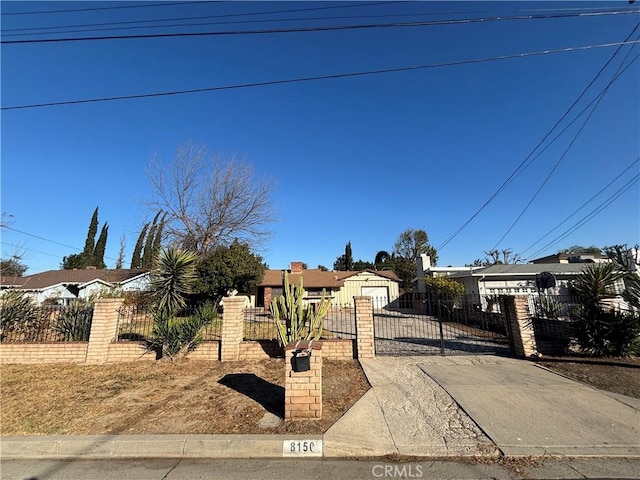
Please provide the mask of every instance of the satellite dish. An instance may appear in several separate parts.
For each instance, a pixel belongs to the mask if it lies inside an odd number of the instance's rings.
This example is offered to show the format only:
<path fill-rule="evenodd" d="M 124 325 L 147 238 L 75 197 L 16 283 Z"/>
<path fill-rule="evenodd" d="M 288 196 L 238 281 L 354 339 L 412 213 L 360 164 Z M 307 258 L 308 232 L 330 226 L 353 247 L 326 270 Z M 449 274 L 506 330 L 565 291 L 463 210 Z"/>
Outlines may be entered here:
<path fill-rule="evenodd" d="M 554 275 L 548 271 L 544 271 L 536 275 L 536 284 L 537 288 L 541 290 L 550 288 L 554 288 L 556 285 L 556 279 Z"/>

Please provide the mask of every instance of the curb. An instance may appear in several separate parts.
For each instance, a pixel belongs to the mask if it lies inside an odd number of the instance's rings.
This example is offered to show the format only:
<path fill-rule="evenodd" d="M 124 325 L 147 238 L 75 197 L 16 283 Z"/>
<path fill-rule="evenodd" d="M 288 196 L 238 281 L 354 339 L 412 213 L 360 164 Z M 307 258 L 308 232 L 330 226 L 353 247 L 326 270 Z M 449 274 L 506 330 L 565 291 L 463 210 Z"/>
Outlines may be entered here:
<path fill-rule="evenodd" d="M 0 459 L 24 459 L 37 458 L 42 459 L 81 458 L 248 458 L 317 457 L 322 457 L 322 439 L 299 435 L 221 435 L 110 435 L 2 437 L 0 444 Z"/>

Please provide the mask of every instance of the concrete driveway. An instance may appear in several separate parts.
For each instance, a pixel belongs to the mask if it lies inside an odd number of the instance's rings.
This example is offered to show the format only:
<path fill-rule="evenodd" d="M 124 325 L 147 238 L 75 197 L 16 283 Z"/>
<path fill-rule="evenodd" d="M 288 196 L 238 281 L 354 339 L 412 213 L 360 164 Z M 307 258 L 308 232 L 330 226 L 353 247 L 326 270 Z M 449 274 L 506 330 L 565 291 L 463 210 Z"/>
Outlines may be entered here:
<path fill-rule="evenodd" d="M 372 388 L 356 405 L 325 434 L 325 456 L 386 454 L 455 456 L 462 455 L 495 455 L 499 450 L 507 456 L 550 455 L 640 457 L 640 400 L 606 393 L 573 381 L 539 367 L 530 361 L 487 355 L 452 356 L 381 357 L 360 360 Z"/>

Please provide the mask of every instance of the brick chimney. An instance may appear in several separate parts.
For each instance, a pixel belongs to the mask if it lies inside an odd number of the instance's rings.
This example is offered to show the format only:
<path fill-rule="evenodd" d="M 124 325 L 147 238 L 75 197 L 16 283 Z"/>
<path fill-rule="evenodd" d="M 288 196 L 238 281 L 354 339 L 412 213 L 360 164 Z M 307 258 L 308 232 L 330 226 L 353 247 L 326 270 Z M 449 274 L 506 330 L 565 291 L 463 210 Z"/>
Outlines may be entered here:
<path fill-rule="evenodd" d="M 296 274 L 302 273 L 303 269 L 303 262 L 291 262 L 291 273 L 298 273 Z"/>

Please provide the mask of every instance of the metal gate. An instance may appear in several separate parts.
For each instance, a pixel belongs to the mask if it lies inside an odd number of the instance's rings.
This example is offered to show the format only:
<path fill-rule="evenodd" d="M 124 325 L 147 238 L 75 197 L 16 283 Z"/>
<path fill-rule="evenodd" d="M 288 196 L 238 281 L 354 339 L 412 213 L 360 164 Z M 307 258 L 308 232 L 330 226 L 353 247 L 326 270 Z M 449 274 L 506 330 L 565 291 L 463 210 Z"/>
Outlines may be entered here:
<path fill-rule="evenodd" d="M 391 302 L 385 302 L 373 298 L 373 311 L 375 350 L 376 355 L 400 356 L 407 355 L 449 355 L 472 354 L 492 354 L 509 355 L 512 351 L 508 325 L 503 314 L 499 312 L 499 306 L 495 297 L 482 297 L 478 295 L 468 295 L 451 300 L 415 294 L 406 294 Z"/>

